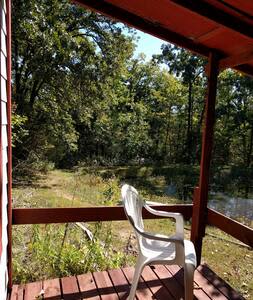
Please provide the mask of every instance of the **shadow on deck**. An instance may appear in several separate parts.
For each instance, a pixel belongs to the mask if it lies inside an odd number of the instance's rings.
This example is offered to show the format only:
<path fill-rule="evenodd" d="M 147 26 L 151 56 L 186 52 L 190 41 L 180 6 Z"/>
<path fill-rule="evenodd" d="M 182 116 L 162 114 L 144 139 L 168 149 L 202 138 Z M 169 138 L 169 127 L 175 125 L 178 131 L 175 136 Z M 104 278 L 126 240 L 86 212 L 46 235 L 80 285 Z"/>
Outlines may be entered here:
<path fill-rule="evenodd" d="M 33 300 L 37 299 L 56 300 L 75 300 L 79 299 L 100 300 L 109 300 L 126 299 L 130 288 L 130 283 L 132 280 L 134 268 L 129 268 L 118 269 L 75 276 L 48 280 L 20 285 L 14 285 L 9 300 Z M 183 269 L 177 266 L 168 266 L 157 265 L 146 267 L 143 271 L 136 295 L 137 300 L 147 299 L 175 300 L 184 299 L 183 276 Z M 194 275 L 194 299 L 206 300 L 215 299 L 223 300 L 228 299 L 245 299 L 235 291 L 225 282 L 214 273 L 206 264 L 199 266 Z"/>

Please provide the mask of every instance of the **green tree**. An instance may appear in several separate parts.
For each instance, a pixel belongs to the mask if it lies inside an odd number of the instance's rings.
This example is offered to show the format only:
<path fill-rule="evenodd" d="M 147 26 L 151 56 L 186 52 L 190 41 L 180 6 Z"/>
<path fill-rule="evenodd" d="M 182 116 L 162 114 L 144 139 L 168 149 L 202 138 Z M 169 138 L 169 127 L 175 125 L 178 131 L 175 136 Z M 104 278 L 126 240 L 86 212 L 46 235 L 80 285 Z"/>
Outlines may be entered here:
<path fill-rule="evenodd" d="M 125 60 L 132 55 L 133 47 L 131 34 L 127 36 L 122 33 L 123 27 L 119 27 L 116 23 L 102 16 L 72 5 L 66 0 L 62 1 L 56 0 L 51 1 L 45 0 L 38 2 L 34 0 L 25 0 L 19 1 L 13 0 L 13 7 L 13 85 L 13 98 L 17 114 L 26 119 L 23 125 L 28 133 L 21 140 L 17 141 L 14 156 L 19 159 L 27 159 L 31 150 L 30 144 L 44 160 L 47 157 L 59 165 L 68 158 L 75 157 L 78 149 L 83 139 L 89 140 L 90 137 L 83 137 L 82 127 L 86 128 L 87 135 L 94 135 L 92 129 L 96 121 L 100 119 L 100 113 L 104 107 L 103 103 L 107 103 L 111 100 L 113 87 L 118 75 L 122 70 Z"/>
<path fill-rule="evenodd" d="M 162 54 L 153 58 L 159 61 L 159 62 L 167 64 L 170 72 L 180 79 L 187 88 L 187 104 L 185 108 L 185 114 L 187 121 L 185 137 L 185 148 L 184 152 L 185 154 L 183 158 L 186 163 L 194 163 L 197 156 L 193 154 L 198 150 L 193 147 L 199 140 L 198 136 L 200 131 L 204 110 L 204 103 L 203 88 L 205 84 L 204 71 L 205 62 L 202 58 L 176 46 L 169 44 L 164 44 L 162 47 Z M 200 107 L 202 103 L 202 110 Z M 196 122 L 195 129 L 194 126 Z"/>

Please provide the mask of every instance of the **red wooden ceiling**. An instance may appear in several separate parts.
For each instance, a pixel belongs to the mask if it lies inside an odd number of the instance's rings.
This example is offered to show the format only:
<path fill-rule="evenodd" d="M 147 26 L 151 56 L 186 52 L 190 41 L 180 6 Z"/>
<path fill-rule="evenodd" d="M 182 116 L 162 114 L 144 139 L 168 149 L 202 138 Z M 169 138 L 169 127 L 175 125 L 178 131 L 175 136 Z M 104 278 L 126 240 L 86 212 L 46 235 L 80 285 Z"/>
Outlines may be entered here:
<path fill-rule="evenodd" d="M 253 75 L 253 0 L 140 0 L 103 0 L 72 0 L 80 4 L 128 24 L 129 25 L 151 34 L 205 56 L 208 56 L 210 51 L 215 51 L 219 54 L 221 59 L 231 57 L 230 66 L 249 74 Z"/>

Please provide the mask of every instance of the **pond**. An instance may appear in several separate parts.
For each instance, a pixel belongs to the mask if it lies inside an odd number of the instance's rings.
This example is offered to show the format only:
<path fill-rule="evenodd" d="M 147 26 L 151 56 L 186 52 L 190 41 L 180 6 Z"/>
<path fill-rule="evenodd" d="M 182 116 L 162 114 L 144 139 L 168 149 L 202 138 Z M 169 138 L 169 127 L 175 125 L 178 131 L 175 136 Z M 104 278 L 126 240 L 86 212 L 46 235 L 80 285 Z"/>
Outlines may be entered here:
<path fill-rule="evenodd" d="M 234 219 L 240 219 L 245 218 L 251 221 L 253 221 L 253 199 L 246 199 L 242 198 L 230 197 L 222 193 L 211 193 L 209 202 L 208 203 L 208 207 L 217 210 L 217 211 L 222 213 L 229 217 L 233 218 Z"/>
<path fill-rule="evenodd" d="M 209 196 L 208 207 L 213 209 L 225 215 L 234 219 L 242 221 L 246 220 L 246 223 L 250 223 L 253 219 L 253 199 L 248 199 L 237 197 L 229 196 L 224 193 L 218 192 L 211 192 Z M 172 183 L 166 187 L 164 191 L 165 195 L 173 196 L 179 199 L 185 203 L 192 202 L 192 188 L 191 190 L 185 185 L 179 189 L 174 183 Z M 185 194 L 186 198 L 182 197 L 183 194 Z M 186 192 L 183 191 L 186 190 Z"/>

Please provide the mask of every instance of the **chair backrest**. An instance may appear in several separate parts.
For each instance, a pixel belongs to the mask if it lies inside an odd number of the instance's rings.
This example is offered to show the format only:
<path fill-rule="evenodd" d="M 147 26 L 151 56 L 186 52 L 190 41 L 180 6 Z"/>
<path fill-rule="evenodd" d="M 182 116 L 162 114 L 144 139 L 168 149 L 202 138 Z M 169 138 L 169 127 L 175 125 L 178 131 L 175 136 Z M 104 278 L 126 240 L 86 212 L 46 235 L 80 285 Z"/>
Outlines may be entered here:
<path fill-rule="evenodd" d="M 124 206 L 126 214 L 130 222 L 133 226 L 137 225 L 140 229 L 144 229 L 143 221 L 142 216 L 143 201 L 140 198 L 136 189 L 128 184 L 124 184 L 126 185 L 123 185 L 121 191 L 122 199 Z"/>

